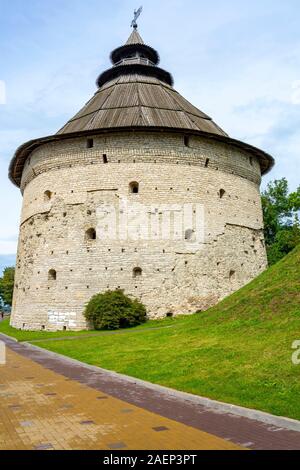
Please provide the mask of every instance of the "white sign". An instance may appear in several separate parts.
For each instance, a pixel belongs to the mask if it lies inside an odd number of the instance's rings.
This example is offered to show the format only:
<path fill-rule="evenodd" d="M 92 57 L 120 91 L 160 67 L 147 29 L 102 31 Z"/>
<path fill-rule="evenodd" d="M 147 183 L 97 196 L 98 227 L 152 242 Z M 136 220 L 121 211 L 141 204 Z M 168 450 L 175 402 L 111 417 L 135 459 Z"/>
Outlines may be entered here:
<path fill-rule="evenodd" d="M 60 312 L 48 310 L 48 322 L 53 325 L 62 327 L 66 326 L 70 328 L 72 328 L 76 327 L 76 313 L 74 312 Z"/>

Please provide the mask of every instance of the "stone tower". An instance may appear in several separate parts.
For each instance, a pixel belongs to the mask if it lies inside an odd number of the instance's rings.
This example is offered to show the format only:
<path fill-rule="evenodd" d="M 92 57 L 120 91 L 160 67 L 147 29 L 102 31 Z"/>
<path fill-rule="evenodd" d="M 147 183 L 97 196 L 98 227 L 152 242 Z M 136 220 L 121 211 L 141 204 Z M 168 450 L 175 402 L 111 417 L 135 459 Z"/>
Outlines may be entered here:
<path fill-rule="evenodd" d="M 25 143 L 17 151 L 10 165 L 10 178 L 21 190 L 23 197 L 14 297 L 11 324 L 17 328 L 37 330 L 82 329 L 87 327 L 83 314 L 84 305 L 96 293 L 118 288 L 143 301 L 151 318 L 156 318 L 204 310 L 247 283 L 265 269 L 267 264 L 263 234 L 263 223 L 259 188 L 262 175 L 269 171 L 274 162 L 271 156 L 256 148 L 231 138 L 205 114 L 188 102 L 174 89 L 172 75 L 158 67 L 159 57 L 155 50 L 144 43 L 135 26 L 126 44 L 111 53 L 112 67 L 100 75 L 97 81 L 98 90 L 90 100 L 57 134 Z"/>

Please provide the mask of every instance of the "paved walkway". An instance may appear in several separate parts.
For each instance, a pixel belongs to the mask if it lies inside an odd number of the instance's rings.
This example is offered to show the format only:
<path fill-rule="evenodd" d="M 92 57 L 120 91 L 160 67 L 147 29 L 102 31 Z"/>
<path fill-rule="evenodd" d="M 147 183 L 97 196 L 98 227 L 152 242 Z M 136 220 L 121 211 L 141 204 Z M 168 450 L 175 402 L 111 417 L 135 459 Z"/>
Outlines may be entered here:
<path fill-rule="evenodd" d="M 191 450 L 214 449 L 300 449 L 300 433 L 285 430 L 247 419 L 214 411 L 187 401 L 172 397 L 162 390 L 153 390 L 145 386 L 78 363 L 73 362 L 66 358 L 56 357 L 50 353 L 7 339 L 0 335 L 0 339 L 7 344 L 7 364 L 0 367 L 0 449 L 127 449 L 166 450 L 187 449 Z"/>
<path fill-rule="evenodd" d="M 0 431 L 0 450 L 9 449 L 54 449 L 58 450 L 93 449 L 164 449 L 223 449 L 238 449 L 238 446 L 217 437 L 130 404 L 106 394 L 101 394 L 94 389 L 49 370 L 34 362 L 8 349 L 7 366 L 1 366 L 0 401 L 1 422 Z"/>

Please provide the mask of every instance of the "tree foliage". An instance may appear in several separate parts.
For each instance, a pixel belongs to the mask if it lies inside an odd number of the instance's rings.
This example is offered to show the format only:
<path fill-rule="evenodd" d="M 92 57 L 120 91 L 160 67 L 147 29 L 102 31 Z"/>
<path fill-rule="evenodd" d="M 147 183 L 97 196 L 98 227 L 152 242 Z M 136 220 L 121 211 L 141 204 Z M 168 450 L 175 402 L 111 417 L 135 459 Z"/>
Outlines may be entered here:
<path fill-rule="evenodd" d="M 112 330 L 134 326 L 146 322 L 146 310 L 143 304 L 126 296 L 122 290 L 116 290 L 114 291 L 108 291 L 104 293 L 100 293 L 92 297 L 88 304 L 86 306 L 84 314 L 87 320 L 92 323 L 96 330 L 105 329 Z"/>
<path fill-rule="evenodd" d="M 13 267 L 8 267 L 4 269 L 2 277 L 0 277 L 0 296 L 5 304 L 12 306 L 13 291 L 14 285 L 15 268 Z"/>
<path fill-rule="evenodd" d="M 295 192 L 289 193 L 288 183 L 285 177 L 281 179 L 272 181 L 268 184 L 267 188 L 262 194 L 262 203 L 265 229 L 264 232 L 267 250 L 269 265 L 274 264 L 287 254 L 300 243 L 300 227 L 298 215 L 300 208 L 300 185 Z"/>

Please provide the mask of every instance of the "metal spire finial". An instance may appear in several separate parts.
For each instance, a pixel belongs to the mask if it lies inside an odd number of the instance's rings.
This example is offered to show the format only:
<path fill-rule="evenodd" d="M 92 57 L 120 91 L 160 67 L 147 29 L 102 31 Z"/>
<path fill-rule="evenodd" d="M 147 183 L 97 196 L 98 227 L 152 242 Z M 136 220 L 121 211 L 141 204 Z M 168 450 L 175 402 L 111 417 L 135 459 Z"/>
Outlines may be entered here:
<path fill-rule="evenodd" d="M 137 24 L 137 20 L 141 14 L 143 10 L 143 9 L 142 5 L 138 10 L 134 10 L 134 18 L 131 24 L 131 28 L 132 27 L 135 29 L 137 29 L 138 25 Z"/>

